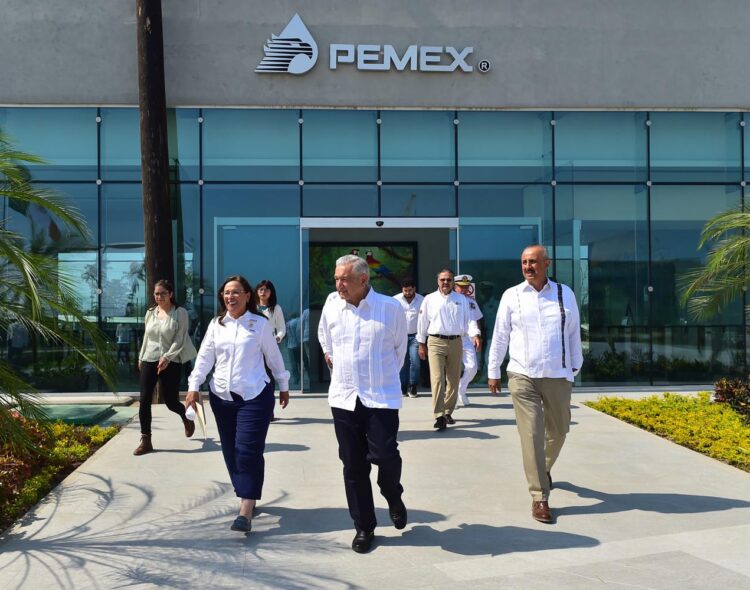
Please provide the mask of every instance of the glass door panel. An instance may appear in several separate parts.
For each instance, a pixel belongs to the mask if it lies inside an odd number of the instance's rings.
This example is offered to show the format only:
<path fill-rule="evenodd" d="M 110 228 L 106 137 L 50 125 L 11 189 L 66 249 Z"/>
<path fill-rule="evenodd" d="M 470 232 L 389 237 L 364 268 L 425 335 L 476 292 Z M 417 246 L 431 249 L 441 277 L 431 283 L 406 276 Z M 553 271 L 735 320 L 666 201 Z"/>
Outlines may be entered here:
<path fill-rule="evenodd" d="M 290 390 L 300 390 L 301 347 L 303 327 L 300 321 L 300 238 L 298 218 L 265 218 L 261 220 L 254 218 L 216 218 L 215 229 L 214 294 L 228 276 L 239 274 L 245 277 L 253 286 L 263 279 L 271 280 L 276 290 L 278 302 L 284 314 L 286 325 L 286 334 L 279 345 L 287 369 L 290 373 Z M 214 295 L 213 309 L 216 314 L 218 302 Z"/>

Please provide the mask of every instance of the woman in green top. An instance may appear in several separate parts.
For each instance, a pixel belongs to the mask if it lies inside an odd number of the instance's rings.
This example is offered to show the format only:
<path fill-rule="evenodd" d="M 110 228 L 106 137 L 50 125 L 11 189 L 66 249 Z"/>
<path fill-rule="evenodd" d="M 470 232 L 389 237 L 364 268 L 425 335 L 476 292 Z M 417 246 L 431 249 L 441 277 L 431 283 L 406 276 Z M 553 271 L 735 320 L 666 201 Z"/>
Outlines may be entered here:
<path fill-rule="evenodd" d="M 196 357 L 196 351 L 188 334 L 189 318 L 186 310 L 175 303 L 174 290 L 170 282 L 166 280 L 160 280 L 155 283 L 153 292 L 155 305 L 146 312 L 144 339 L 140 350 L 138 364 L 140 372 L 140 400 L 139 417 L 141 429 L 141 442 L 134 451 L 134 455 L 142 455 L 153 451 L 151 436 L 151 407 L 154 389 L 158 380 L 161 393 L 168 408 L 180 416 L 184 426 L 186 436 L 191 437 L 195 429 L 194 421 L 186 419 L 185 406 L 179 401 L 179 386 L 182 364 Z"/>

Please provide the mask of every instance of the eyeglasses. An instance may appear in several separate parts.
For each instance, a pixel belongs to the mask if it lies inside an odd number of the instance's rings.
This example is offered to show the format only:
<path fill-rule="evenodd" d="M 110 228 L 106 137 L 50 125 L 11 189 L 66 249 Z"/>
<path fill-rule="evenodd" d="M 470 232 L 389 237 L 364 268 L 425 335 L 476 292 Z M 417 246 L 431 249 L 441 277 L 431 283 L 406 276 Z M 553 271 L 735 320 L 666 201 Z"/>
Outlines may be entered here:
<path fill-rule="evenodd" d="M 239 296 L 245 293 L 245 291 L 223 291 L 222 294 L 224 297 Z"/>
<path fill-rule="evenodd" d="M 162 291 L 158 292 L 154 292 L 154 297 L 159 297 L 168 296 L 169 294 L 170 293 L 165 291 Z"/>

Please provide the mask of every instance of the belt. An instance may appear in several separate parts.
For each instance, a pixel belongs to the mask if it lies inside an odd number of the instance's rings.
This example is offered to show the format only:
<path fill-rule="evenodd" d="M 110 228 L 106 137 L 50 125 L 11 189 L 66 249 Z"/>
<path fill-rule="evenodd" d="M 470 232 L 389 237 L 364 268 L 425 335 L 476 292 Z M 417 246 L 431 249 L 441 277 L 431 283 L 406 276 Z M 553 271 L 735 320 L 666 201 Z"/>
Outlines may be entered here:
<path fill-rule="evenodd" d="M 408 337 L 415 336 L 417 335 L 417 333 L 411 333 L 407 335 L 410 336 Z"/>
<path fill-rule="evenodd" d="M 432 337 L 445 340 L 451 340 L 460 338 L 462 336 L 456 335 L 445 335 L 435 334 L 431 334 L 428 336 Z"/>

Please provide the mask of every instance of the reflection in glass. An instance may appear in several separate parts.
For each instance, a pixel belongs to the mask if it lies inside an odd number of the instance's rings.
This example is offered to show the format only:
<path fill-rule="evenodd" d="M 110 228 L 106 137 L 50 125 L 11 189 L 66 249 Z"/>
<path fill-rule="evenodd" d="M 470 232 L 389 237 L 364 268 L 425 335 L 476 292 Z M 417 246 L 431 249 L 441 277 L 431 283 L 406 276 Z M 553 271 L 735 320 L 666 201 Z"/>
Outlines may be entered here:
<path fill-rule="evenodd" d="M 378 202 L 377 187 L 373 186 L 353 185 L 304 185 L 303 190 L 303 216 L 308 217 L 369 217 L 378 215 Z"/>
<path fill-rule="evenodd" d="M 103 108 L 101 112 L 102 121 L 101 126 L 101 178 L 107 180 L 124 180 L 141 181 L 140 126 L 139 109 L 125 108 Z"/>
<path fill-rule="evenodd" d="M 353 182 L 366 181 L 373 182 L 377 180 L 377 113 L 372 111 L 346 111 L 308 110 L 303 112 L 303 177 L 306 182 L 322 181 L 327 182 Z"/>
<path fill-rule="evenodd" d="M 532 217 L 538 219 L 548 219 L 551 223 L 552 215 L 552 190 L 550 186 L 538 185 L 462 185 L 458 187 L 459 211 L 461 217 L 518 218 Z M 549 240 L 553 239 L 550 232 Z"/>
<path fill-rule="evenodd" d="M 167 109 L 168 140 L 170 172 L 170 181 L 175 182 L 199 179 L 199 134 L 198 109 Z"/>
<path fill-rule="evenodd" d="M 646 114 L 626 112 L 561 112 L 556 114 L 555 139 L 555 176 L 558 181 L 614 181 L 645 182 L 647 178 L 647 149 Z"/>
<path fill-rule="evenodd" d="M 739 189 L 732 186 L 660 186 L 652 188 L 651 196 L 652 282 L 653 287 L 652 310 L 655 382 L 704 382 L 720 375 L 731 375 L 742 371 L 744 364 L 741 335 L 743 328 L 741 301 L 736 301 L 710 320 L 699 320 L 689 315 L 681 300 L 681 282 L 685 272 L 704 264 L 707 249 L 697 251 L 696 246 L 705 221 L 721 211 L 738 206 L 740 199 Z"/>
<path fill-rule="evenodd" d="M 300 177 L 300 156 L 298 110 L 203 109 L 203 171 L 205 180 L 238 181 L 298 181 Z"/>
<path fill-rule="evenodd" d="M 694 112 L 687 113 L 667 112 L 651 113 L 651 179 L 655 181 L 674 182 L 740 182 L 740 158 L 741 139 L 738 113 L 716 113 Z"/>
<path fill-rule="evenodd" d="M 452 182 L 455 178 L 455 158 L 453 112 L 386 111 L 381 113 L 381 179 L 385 182 Z"/>
<path fill-rule="evenodd" d="M 95 180 L 97 176 L 97 141 L 96 110 L 92 108 L 0 108 L 0 128 L 11 140 L 16 149 L 40 157 L 46 161 L 42 164 L 24 164 L 29 170 L 34 180 Z"/>
<path fill-rule="evenodd" d="M 381 188 L 381 215 L 396 217 L 452 217 L 456 215 L 455 196 L 455 188 L 451 185 L 440 186 L 432 185 L 423 186 L 417 185 L 386 185 Z"/>
<path fill-rule="evenodd" d="M 552 179 L 552 136 L 549 112 L 461 112 L 458 116 L 458 177 L 463 182 L 525 182 L 548 181 Z"/>
<path fill-rule="evenodd" d="M 586 361 L 581 374 L 583 382 L 633 383 L 647 383 L 649 379 L 648 312 L 648 238 L 647 215 L 648 193 L 645 186 L 580 185 L 558 187 L 556 194 L 556 277 L 575 290 L 580 309 L 583 341 Z"/>

